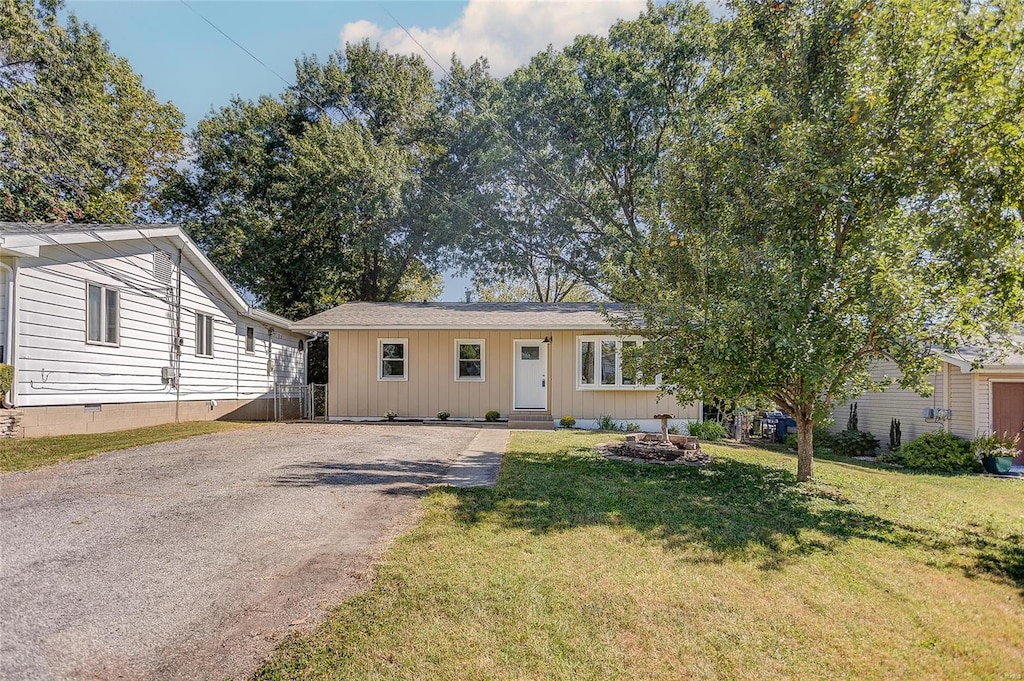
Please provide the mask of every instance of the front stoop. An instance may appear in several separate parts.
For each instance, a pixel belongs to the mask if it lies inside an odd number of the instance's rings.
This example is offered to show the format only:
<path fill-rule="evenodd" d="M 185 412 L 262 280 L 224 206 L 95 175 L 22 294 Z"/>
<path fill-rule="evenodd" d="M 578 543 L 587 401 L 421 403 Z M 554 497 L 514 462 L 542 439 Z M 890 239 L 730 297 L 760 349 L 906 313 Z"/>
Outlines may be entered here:
<path fill-rule="evenodd" d="M 520 411 L 515 410 L 508 416 L 508 429 L 515 429 L 542 430 L 554 430 L 553 420 L 549 411 L 526 410 Z"/>

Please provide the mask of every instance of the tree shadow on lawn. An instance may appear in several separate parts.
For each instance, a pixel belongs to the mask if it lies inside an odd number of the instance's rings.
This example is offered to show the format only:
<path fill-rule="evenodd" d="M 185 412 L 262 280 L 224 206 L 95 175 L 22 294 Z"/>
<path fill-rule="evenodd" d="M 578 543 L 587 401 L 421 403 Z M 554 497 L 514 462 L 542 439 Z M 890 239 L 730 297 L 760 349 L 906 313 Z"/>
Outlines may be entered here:
<path fill-rule="evenodd" d="M 970 575 L 987 572 L 1024 590 L 1024 549 L 1010 537 L 1002 538 L 980 529 L 959 536 L 945 535 L 861 511 L 837 490 L 817 483 L 799 485 L 789 470 L 718 457 L 710 468 L 632 464 L 572 452 L 548 455 L 516 454 L 506 456 L 498 486 L 493 490 L 455 490 L 457 520 L 472 525 L 486 517 L 509 527 L 544 534 L 588 526 L 626 526 L 648 538 L 662 541 L 666 550 L 676 553 L 684 561 L 721 563 L 730 560 L 751 561 L 763 570 L 774 570 L 801 556 L 834 550 L 839 544 L 856 538 L 903 548 L 922 548 L 942 555 L 939 563 L 949 560 Z"/>

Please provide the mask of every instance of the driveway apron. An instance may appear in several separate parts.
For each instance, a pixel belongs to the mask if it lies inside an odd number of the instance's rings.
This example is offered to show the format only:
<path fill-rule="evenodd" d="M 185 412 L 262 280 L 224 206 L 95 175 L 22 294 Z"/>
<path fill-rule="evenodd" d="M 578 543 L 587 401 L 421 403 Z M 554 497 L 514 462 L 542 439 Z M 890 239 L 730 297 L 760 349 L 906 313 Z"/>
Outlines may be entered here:
<path fill-rule="evenodd" d="M 285 424 L 261 426 L 106 454 L 89 460 L 0 477 L 0 679 L 127 678 L 235 678 L 249 675 L 288 631 L 308 630 L 321 621 L 325 607 L 365 588 L 371 579 L 374 560 L 394 536 L 414 519 L 417 500 L 430 485 L 442 481 L 450 466 L 480 431 L 470 428 L 335 424 Z"/>

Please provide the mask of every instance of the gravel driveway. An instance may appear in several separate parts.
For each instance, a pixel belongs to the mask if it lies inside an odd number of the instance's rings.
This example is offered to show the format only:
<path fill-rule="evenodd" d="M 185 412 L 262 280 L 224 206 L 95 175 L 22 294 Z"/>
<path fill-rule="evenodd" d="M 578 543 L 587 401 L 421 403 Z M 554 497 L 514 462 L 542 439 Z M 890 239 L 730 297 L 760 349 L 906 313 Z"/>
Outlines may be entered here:
<path fill-rule="evenodd" d="M 479 431 L 470 428 L 323 424 L 261 426 L 107 454 L 94 459 L 0 477 L 0 679 L 91 678 L 228 678 L 248 675 L 288 631 L 308 630 L 322 619 L 323 608 L 368 586 L 373 560 L 397 532 L 408 525 L 426 484 L 435 483 Z"/>

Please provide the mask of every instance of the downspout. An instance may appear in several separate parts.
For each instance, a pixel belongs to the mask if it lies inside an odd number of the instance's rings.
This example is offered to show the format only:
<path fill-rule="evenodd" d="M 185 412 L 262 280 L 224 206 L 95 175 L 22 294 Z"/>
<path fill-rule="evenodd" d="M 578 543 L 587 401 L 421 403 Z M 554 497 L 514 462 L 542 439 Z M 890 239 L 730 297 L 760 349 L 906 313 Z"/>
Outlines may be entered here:
<path fill-rule="evenodd" d="M 273 337 L 274 329 L 270 326 L 266 327 L 268 333 L 267 348 L 267 374 L 271 379 L 271 386 L 273 391 L 274 419 L 275 423 L 278 417 L 277 400 L 277 387 L 276 372 L 273 365 Z M 269 416 L 270 406 L 268 403 L 267 408 L 267 420 L 270 420 Z"/>
<path fill-rule="evenodd" d="M 946 433 L 950 433 L 952 426 L 952 420 L 949 414 L 951 399 L 951 366 L 948 362 L 944 362 L 944 408 L 946 411 L 947 417 L 944 421 L 944 429 Z"/>
<path fill-rule="evenodd" d="M 175 304 L 175 336 L 174 341 L 175 363 L 174 369 L 175 381 L 175 423 L 180 423 L 180 394 L 181 372 L 182 341 L 181 328 L 181 303 L 182 281 L 182 255 L 183 249 L 179 247 L 178 251 L 177 274 Z"/>
<path fill-rule="evenodd" d="M 19 308 L 17 294 L 18 259 L 15 257 L 13 266 L 8 266 L 0 263 L 0 267 L 7 269 L 9 273 L 7 285 L 8 306 L 7 315 L 7 347 L 5 360 L 12 368 L 12 382 L 10 390 L 10 403 L 3 405 L 16 408 L 19 402 L 17 393 L 18 385 L 17 338 Z M 0 394 L 0 398 L 6 403 L 6 396 Z"/>

